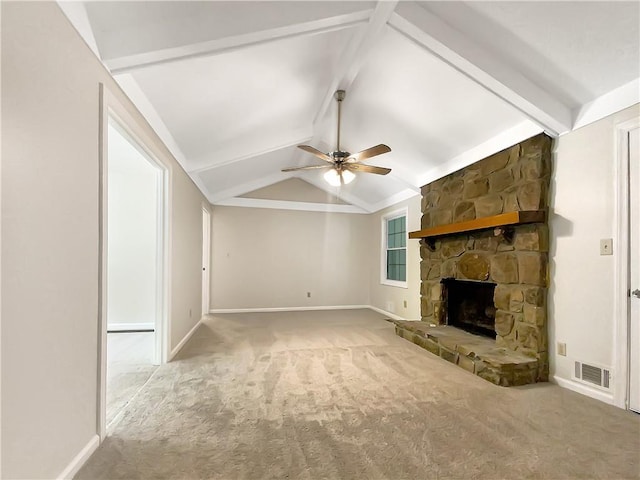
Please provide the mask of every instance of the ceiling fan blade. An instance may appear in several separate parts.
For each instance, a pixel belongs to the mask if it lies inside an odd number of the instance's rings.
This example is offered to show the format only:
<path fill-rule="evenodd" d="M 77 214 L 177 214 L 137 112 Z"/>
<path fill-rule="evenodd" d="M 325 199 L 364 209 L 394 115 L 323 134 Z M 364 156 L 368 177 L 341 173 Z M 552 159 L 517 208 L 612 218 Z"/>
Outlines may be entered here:
<path fill-rule="evenodd" d="M 359 162 L 366 159 L 382 154 L 390 152 L 391 148 L 384 144 L 380 144 L 354 154 L 352 154 L 343 161 L 352 163 L 353 162 Z"/>
<path fill-rule="evenodd" d="M 298 145 L 298 149 L 299 148 L 307 152 L 312 154 L 321 159 L 328 162 L 333 163 L 333 161 L 331 157 L 315 148 L 308 145 Z"/>
<path fill-rule="evenodd" d="M 285 172 L 287 172 L 301 170 L 323 169 L 329 168 L 333 168 L 333 166 L 331 165 L 316 165 L 312 166 L 292 167 L 285 168 L 280 171 Z"/>
<path fill-rule="evenodd" d="M 391 172 L 391 169 L 382 167 L 368 165 L 362 164 L 349 163 L 342 166 L 350 170 L 360 172 L 372 173 L 380 175 L 385 175 Z"/>

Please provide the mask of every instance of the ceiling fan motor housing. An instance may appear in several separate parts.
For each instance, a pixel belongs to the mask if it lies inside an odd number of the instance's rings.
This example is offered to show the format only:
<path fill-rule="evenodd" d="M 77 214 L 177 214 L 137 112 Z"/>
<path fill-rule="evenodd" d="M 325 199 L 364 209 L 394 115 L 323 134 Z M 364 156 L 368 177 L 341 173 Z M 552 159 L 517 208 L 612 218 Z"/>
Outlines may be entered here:
<path fill-rule="evenodd" d="M 344 161 L 347 158 L 351 155 L 349 152 L 339 151 L 332 151 L 334 152 L 330 152 L 330 155 L 335 161 L 340 162 Z"/>

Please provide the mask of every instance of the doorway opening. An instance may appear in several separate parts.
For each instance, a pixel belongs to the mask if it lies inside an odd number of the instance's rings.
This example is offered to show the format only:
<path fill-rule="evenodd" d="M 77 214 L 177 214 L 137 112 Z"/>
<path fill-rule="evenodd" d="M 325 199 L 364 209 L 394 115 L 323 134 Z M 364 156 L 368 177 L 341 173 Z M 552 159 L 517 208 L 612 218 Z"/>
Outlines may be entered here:
<path fill-rule="evenodd" d="M 617 157 L 616 211 L 617 240 L 613 252 L 617 251 L 615 283 L 616 300 L 614 310 L 616 320 L 615 345 L 615 360 L 617 374 L 614 378 L 614 405 L 640 413 L 640 117 L 616 125 Z"/>
<path fill-rule="evenodd" d="M 160 219 L 158 200 L 158 187 L 161 182 L 162 172 L 141 150 L 114 120 L 110 119 L 108 128 L 107 203 L 107 390 L 106 412 L 108 427 L 155 371 L 157 361 L 155 335 L 159 309 L 158 298 L 159 290 L 158 261 L 161 256 L 158 247 L 158 223 Z"/>
<path fill-rule="evenodd" d="M 211 223 L 209 211 L 204 206 L 202 209 L 202 234 L 203 238 L 202 243 L 202 316 L 203 316 L 209 313 L 210 293 L 210 274 L 209 270 L 211 241 L 210 242 Z"/>
<path fill-rule="evenodd" d="M 166 284 L 165 278 L 166 240 L 166 189 L 168 170 L 150 154 L 113 112 L 109 111 L 103 118 L 102 132 L 101 201 L 102 228 L 100 354 L 101 359 L 99 411 L 98 426 L 101 437 L 105 437 L 110 426 L 114 424 L 129 403 L 146 383 L 166 356 L 165 350 Z"/>
<path fill-rule="evenodd" d="M 630 270 L 629 274 L 630 278 L 629 339 L 629 409 L 640 414 L 640 127 L 636 127 L 629 132 L 628 142 L 630 182 L 629 208 L 630 236 Z"/>

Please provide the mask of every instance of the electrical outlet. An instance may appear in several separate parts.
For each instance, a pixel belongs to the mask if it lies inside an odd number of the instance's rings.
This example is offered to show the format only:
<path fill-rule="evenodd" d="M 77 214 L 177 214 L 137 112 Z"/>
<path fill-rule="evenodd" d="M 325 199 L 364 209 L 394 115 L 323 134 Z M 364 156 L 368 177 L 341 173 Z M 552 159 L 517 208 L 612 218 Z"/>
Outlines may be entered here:
<path fill-rule="evenodd" d="M 407 308 L 407 304 L 408 305 L 406 300 L 404 300 L 403 303 L 404 308 Z"/>
<path fill-rule="evenodd" d="M 310 298 L 311 296 L 311 292 L 307 292 L 307 298 Z"/>
<path fill-rule="evenodd" d="M 558 342 L 557 345 L 557 351 L 558 355 L 562 356 L 566 356 L 566 343 Z"/>
<path fill-rule="evenodd" d="M 612 239 L 601 239 L 600 242 L 600 255 L 612 255 Z"/>

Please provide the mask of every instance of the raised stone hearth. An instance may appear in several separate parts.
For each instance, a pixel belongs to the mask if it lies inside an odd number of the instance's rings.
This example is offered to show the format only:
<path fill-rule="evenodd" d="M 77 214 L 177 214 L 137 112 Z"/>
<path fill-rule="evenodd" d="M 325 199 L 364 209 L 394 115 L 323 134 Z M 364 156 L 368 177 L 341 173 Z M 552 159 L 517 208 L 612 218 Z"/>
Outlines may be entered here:
<path fill-rule="evenodd" d="M 516 385 L 548 380 L 547 340 L 548 227 L 543 215 L 533 223 L 509 225 L 507 235 L 505 229 L 479 228 L 473 231 L 454 230 L 452 224 L 484 219 L 510 212 L 547 211 L 549 183 L 551 168 L 551 139 L 543 133 L 424 186 L 422 190 L 422 230 L 451 232 L 421 240 L 421 324 L 410 328 L 404 324 L 396 325 L 398 334 L 498 385 Z M 448 321 L 446 283 L 452 279 L 495 285 L 493 304 L 485 307 L 494 324 L 493 338 L 475 340 L 477 336 L 462 332 L 460 337 L 452 333 L 452 327 L 442 328 Z M 456 301 L 465 308 L 469 301 L 456 296 Z M 467 352 L 469 345 L 474 345 L 472 357 Z"/>
<path fill-rule="evenodd" d="M 502 386 L 514 386 L 535 383 L 538 375 L 538 360 L 503 347 L 498 347 L 495 341 L 485 337 L 471 334 L 450 326 L 431 326 L 428 322 L 404 321 L 394 321 L 396 334 L 412 342 L 434 354 L 492 383 Z"/>

